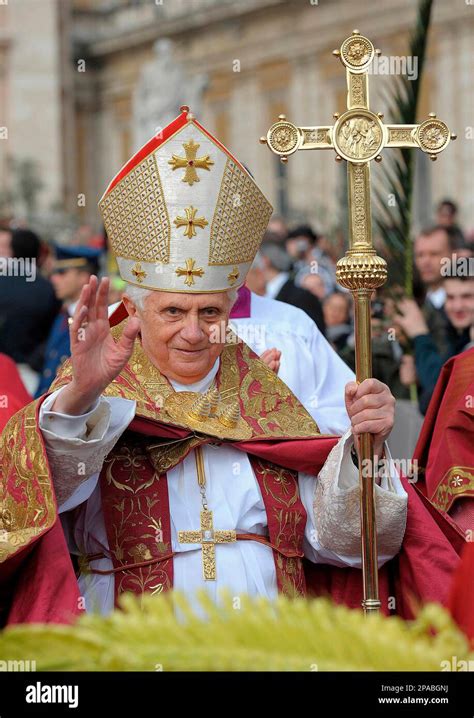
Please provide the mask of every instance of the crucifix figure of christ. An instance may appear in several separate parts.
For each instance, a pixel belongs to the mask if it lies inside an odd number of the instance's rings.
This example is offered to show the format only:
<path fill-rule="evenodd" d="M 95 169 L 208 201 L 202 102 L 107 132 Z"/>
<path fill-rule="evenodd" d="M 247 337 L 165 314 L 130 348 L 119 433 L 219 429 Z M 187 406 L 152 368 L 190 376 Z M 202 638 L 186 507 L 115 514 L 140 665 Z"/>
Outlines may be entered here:
<path fill-rule="evenodd" d="M 335 149 L 337 162 L 346 160 L 348 177 L 349 221 L 349 249 L 337 264 L 336 273 L 339 284 L 350 290 L 354 298 L 355 320 L 356 377 L 359 383 L 371 376 L 371 321 L 370 306 L 372 292 L 385 283 L 387 276 L 386 261 L 377 255 L 372 243 L 370 196 L 370 161 L 381 161 L 381 151 L 386 148 L 419 148 L 436 161 L 437 156 L 456 136 L 450 133 L 448 126 L 431 113 L 428 119 L 418 125 L 399 125 L 383 124 L 383 114 L 372 112 L 369 108 L 368 70 L 376 54 L 380 55 L 370 40 L 355 30 L 333 54 L 338 57 L 346 68 L 347 88 L 347 110 L 341 114 L 334 113 L 335 125 L 298 127 L 290 122 L 282 114 L 260 141 L 265 144 L 286 163 L 289 156 L 299 150 Z M 361 544 L 364 592 L 363 609 L 366 614 L 378 612 L 380 607 L 378 581 L 375 513 L 373 441 L 370 434 L 362 434 L 359 439 L 360 458 L 359 475 L 361 490 Z"/>

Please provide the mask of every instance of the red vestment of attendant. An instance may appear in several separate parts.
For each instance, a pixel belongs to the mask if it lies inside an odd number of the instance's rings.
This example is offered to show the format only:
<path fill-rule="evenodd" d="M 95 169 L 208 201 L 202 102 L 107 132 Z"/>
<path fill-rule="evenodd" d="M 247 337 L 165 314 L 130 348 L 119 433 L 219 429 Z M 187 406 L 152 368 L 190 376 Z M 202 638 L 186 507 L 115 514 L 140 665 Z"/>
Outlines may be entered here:
<path fill-rule="evenodd" d="M 418 461 L 419 487 L 431 502 L 442 512 L 448 513 L 461 530 L 471 534 L 464 534 L 468 540 L 474 540 L 474 347 L 446 361 L 437 383 L 422 427 L 413 458 Z"/>

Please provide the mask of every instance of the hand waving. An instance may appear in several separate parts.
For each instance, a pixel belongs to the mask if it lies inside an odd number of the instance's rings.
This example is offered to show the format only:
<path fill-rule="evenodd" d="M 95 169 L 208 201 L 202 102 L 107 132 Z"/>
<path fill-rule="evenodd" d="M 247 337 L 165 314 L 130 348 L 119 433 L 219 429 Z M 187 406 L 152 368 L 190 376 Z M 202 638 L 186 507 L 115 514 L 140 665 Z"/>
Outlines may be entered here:
<path fill-rule="evenodd" d="M 73 377 L 72 381 L 58 396 L 54 404 L 54 410 L 63 413 L 76 415 L 85 413 L 123 368 L 132 354 L 134 342 L 139 330 L 139 321 L 136 317 L 128 320 L 119 342 L 115 342 L 111 334 L 108 318 L 108 299 L 109 281 L 106 277 L 99 283 L 97 277 L 92 275 L 88 284 L 84 286 L 70 326 L 71 358 Z"/>

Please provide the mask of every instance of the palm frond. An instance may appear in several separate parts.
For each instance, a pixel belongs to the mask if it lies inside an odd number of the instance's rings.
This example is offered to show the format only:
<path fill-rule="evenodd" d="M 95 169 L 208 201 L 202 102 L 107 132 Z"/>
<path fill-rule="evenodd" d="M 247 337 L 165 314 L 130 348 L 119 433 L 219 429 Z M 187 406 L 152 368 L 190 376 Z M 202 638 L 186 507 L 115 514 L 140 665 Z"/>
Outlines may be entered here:
<path fill-rule="evenodd" d="M 410 297 L 413 291 L 413 257 L 411 232 L 412 218 L 412 206 L 415 160 L 415 150 L 409 148 L 391 151 L 390 156 L 384 158 L 381 187 L 374 190 L 374 208 L 375 224 L 384 242 L 390 262 L 389 283 L 403 286 Z M 409 47 L 409 55 L 418 59 L 418 71 L 415 78 L 411 79 L 404 75 L 396 77 L 392 90 L 388 93 L 387 114 L 391 122 L 398 124 L 415 124 L 417 120 L 417 111 L 426 56 L 427 45 L 433 0 L 419 0 L 416 23 L 410 38 Z M 389 207 L 386 200 L 389 195 L 394 196 L 395 206 Z"/>
<path fill-rule="evenodd" d="M 200 611 L 193 610 L 182 595 L 173 592 L 158 596 L 128 594 L 122 597 L 121 608 L 106 617 L 92 614 L 85 615 L 73 626 L 43 625 L 16 625 L 0 633 L 0 656 L 11 661 L 36 660 L 36 670 L 97 671 L 315 671 L 369 671 L 440 671 L 444 661 L 473 659 L 467 640 L 444 609 L 434 604 L 424 606 L 415 621 L 406 622 L 397 617 L 372 616 L 368 621 L 361 611 L 335 605 L 326 599 L 309 600 L 280 597 L 274 602 L 259 598 L 245 598 L 237 608 L 229 595 L 223 597 L 220 605 L 215 605 L 206 593 L 200 596 Z"/>

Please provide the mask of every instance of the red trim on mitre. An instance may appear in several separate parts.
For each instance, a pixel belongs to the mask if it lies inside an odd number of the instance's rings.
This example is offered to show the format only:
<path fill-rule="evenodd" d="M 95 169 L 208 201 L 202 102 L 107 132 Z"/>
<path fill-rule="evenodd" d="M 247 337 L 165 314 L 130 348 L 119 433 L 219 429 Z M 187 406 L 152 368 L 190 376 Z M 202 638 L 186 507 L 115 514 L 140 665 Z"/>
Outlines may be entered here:
<path fill-rule="evenodd" d="M 161 137 L 153 137 L 139 150 L 132 156 L 112 180 L 109 184 L 104 194 L 105 197 L 126 175 L 146 157 L 154 151 L 180 129 L 190 122 L 192 122 L 228 155 L 248 174 L 244 166 L 235 158 L 233 154 L 196 120 L 189 121 L 187 117 L 189 110 L 184 110 L 179 116 L 163 129 Z"/>
<path fill-rule="evenodd" d="M 183 112 L 165 128 L 163 130 L 161 137 L 153 137 L 139 150 L 133 155 L 112 180 L 108 186 L 104 195 L 108 194 L 118 183 L 122 179 L 138 164 L 147 156 L 165 141 L 173 134 L 187 123 L 187 112 Z"/>
<path fill-rule="evenodd" d="M 236 157 L 218 140 L 196 120 L 193 120 L 194 124 L 198 127 L 215 143 L 239 165 L 239 167 L 245 171 L 253 181 L 254 181 L 248 171 Z"/>

